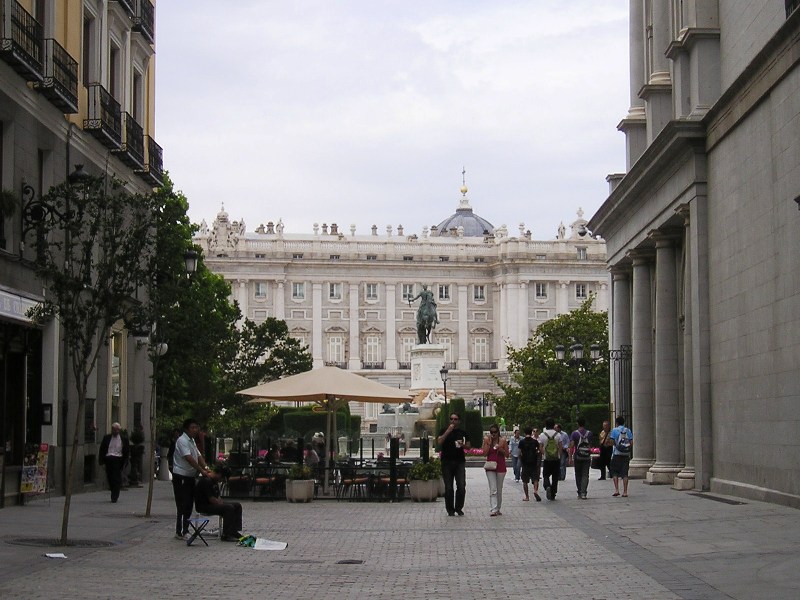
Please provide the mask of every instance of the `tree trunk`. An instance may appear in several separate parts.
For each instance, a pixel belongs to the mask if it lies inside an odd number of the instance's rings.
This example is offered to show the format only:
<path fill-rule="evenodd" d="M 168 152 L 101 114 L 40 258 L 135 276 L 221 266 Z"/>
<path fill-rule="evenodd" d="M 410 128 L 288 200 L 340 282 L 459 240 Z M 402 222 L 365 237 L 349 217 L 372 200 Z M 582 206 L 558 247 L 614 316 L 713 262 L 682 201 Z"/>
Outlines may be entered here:
<path fill-rule="evenodd" d="M 85 386 L 83 391 L 79 391 L 78 405 L 76 412 L 74 433 L 66 477 L 64 507 L 62 517 L 61 537 L 58 543 L 63 546 L 68 544 L 68 530 L 74 472 L 74 467 L 77 456 L 81 418 L 85 401 Z"/>

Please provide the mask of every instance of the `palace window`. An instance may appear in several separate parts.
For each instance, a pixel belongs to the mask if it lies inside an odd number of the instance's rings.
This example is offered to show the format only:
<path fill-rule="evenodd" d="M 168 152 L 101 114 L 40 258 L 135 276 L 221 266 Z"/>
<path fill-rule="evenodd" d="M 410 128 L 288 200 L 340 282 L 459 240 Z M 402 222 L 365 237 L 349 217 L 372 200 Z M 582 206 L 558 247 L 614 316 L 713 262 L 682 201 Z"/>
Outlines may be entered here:
<path fill-rule="evenodd" d="M 536 299 L 542 300 L 547 299 L 548 295 L 548 283 L 535 283 L 535 295 Z"/>
<path fill-rule="evenodd" d="M 586 284 L 580 283 L 575 283 L 575 297 L 579 300 L 583 300 L 587 298 Z"/>
<path fill-rule="evenodd" d="M 255 282 L 255 298 L 265 298 L 267 295 L 267 286 L 266 282 Z"/>
<path fill-rule="evenodd" d="M 292 282 L 292 299 L 297 300 L 301 300 L 305 299 L 305 286 L 304 282 Z"/>
<path fill-rule="evenodd" d="M 488 338 L 483 336 L 473 338 L 473 362 L 478 363 L 484 363 L 488 362 Z"/>
<path fill-rule="evenodd" d="M 449 301 L 451 297 L 450 294 L 450 284 L 438 284 L 438 297 L 440 301 Z"/>
<path fill-rule="evenodd" d="M 381 362 L 381 338 L 378 336 L 371 335 L 373 336 L 367 336 L 365 343 L 365 348 L 364 361 L 368 363 L 377 363 Z"/>
<path fill-rule="evenodd" d="M 366 286 L 365 296 L 367 300 L 378 300 L 378 283 L 367 283 Z"/>
<path fill-rule="evenodd" d="M 402 284 L 402 300 L 406 302 L 410 300 L 415 296 L 414 291 L 414 284 Z"/>
<path fill-rule="evenodd" d="M 329 299 L 334 300 L 341 300 L 342 296 L 342 283 L 329 283 Z"/>
<path fill-rule="evenodd" d="M 473 297 L 476 302 L 481 302 L 486 300 L 485 289 L 485 285 L 474 285 L 473 290 Z"/>

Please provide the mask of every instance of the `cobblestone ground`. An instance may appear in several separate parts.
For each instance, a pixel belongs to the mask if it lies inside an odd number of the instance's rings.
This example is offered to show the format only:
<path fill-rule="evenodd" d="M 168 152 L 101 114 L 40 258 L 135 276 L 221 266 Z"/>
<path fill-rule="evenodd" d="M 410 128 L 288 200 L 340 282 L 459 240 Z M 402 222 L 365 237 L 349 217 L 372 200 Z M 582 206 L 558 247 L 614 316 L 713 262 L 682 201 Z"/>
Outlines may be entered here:
<path fill-rule="evenodd" d="M 577 500 L 573 480 L 564 481 L 556 502 L 522 502 L 521 486 L 506 478 L 502 517 L 489 518 L 486 480 L 481 469 L 468 469 L 468 494 L 464 517 L 447 517 L 442 500 L 432 503 L 375 503 L 319 501 L 304 505 L 282 502 L 244 503 L 245 532 L 290 544 L 284 551 L 257 551 L 210 539 L 210 548 L 198 543 L 190 547 L 172 537 L 174 517 L 170 483 L 157 481 L 153 516 L 144 519 L 145 489 L 125 491 L 118 504 L 110 504 L 107 492 L 74 496 L 69 537 L 82 540 L 103 540 L 115 543 L 107 548 L 47 548 L 17 544 L 20 539 L 58 537 L 62 506 L 59 497 L 0 510 L 0 598 L 249 598 L 393 598 L 578 597 L 583 599 L 640 598 L 655 599 L 800 597 L 798 547 L 800 524 L 796 510 L 755 502 L 727 504 L 665 488 L 631 482 L 631 498 L 611 498 L 611 482 L 591 481 L 588 501 Z M 44 559 L 47 551 L 64 551 L 68 559 Z"/>

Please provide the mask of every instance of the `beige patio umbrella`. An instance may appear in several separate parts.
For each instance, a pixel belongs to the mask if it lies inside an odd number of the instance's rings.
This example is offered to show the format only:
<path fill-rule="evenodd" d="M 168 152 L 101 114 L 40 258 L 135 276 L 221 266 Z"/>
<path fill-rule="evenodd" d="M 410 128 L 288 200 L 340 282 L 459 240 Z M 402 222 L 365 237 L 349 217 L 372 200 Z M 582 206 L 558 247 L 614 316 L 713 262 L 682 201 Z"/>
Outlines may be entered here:
<path fill-rule="evenodd" d="M 278 401 L 292 401 L 315 402 L 327 408 L 326 455 L 326 465 L 331 449 L 331 428 L 333 412 L 344 402 L 353 401 L 379 403 L 401 403 L 410 401 L 410 393 L 404 390 L 393 388 L 338 367 L 322 367 L 239 391 L 238 394 L 253 397 L 248 403 L 262 403 Z M 327 490 L 328 469 L 326 469 L 325 489 Z"/>

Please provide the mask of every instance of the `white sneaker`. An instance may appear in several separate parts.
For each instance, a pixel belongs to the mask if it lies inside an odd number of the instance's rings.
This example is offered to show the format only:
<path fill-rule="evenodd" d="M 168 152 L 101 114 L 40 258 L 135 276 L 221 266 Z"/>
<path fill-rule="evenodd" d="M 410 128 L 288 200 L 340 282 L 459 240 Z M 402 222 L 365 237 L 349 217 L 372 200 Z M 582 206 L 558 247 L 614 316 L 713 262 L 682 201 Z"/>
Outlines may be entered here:
<path fill-rule="evenodd" d="M 185 540 L 184 535 L 179 533 L 175 533 L 177 534 L 174 534 L 175 539 L 180 540 Z"/>

